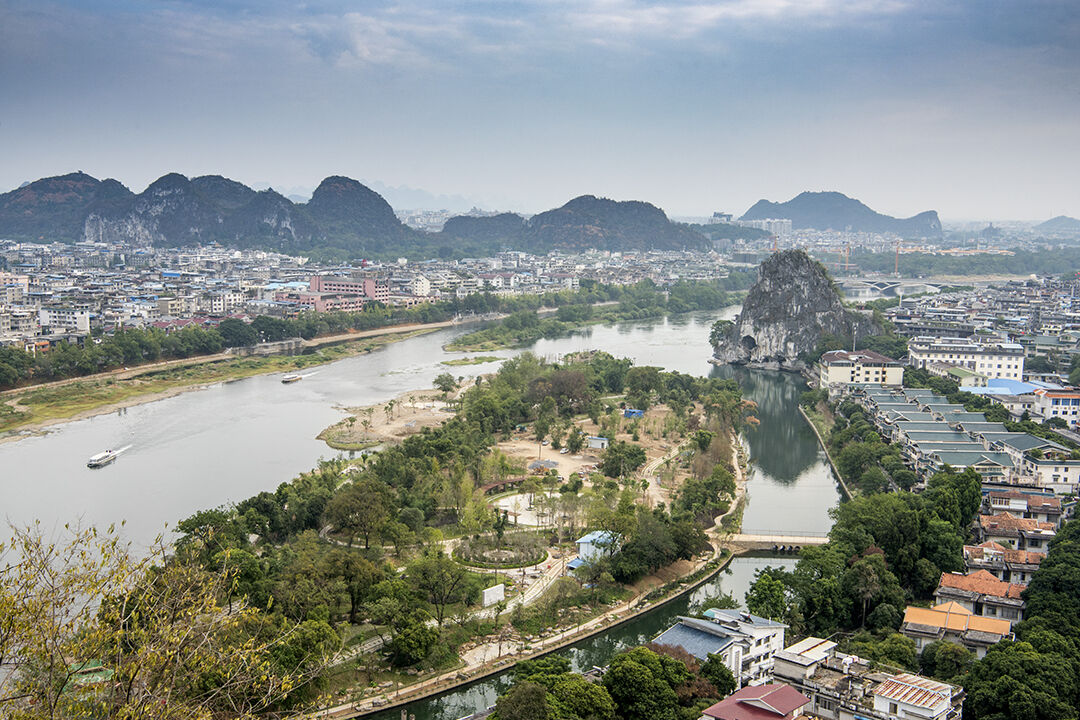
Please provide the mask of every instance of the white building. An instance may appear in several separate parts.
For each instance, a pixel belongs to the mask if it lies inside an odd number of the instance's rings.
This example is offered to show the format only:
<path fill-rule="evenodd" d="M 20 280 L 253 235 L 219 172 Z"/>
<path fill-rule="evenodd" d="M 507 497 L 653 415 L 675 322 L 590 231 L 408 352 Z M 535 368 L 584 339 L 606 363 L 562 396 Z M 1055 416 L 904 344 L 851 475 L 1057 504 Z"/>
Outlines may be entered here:
<path fill-rule="evenodd" d="M 1000 342 L 975 342 L 971 340 L 958 338 L 938 338 L 922 336 L 908 341 L 909 364 L 917 368 L 926 369 L 929 363 L 943 363 L 976 372 L 988 378 L 1002 378 L 1022 381 L 1024 366 L 1024 352 L 1022 346 L 1016 343 Z"/>
<path fill-rule="evenodd" d="M 1060 418 L 1066 422 L 1070 428 L 1075 428 L 1080 420 L 1080 391 L 1063 389 L 1059 390 L 1043 389 L 1036 389 L 1034 393 L 1034 399 L 1032 412 L 1046 420 L 1056 417 Z"/>
<path fill-rule="evenodd" d="M 711 656 L 718 656 L 730 670 L 740 686 L 765 684 L 771 681 L 774 655 L 783 649 L 785 624 L 776 622 L 735 610 L 709 609 L 704 614 L 707 619 L 680 617 L 680 621 L 654 639 L 657 644 L 679 647 L 703 662 Z"/>
<path fill-rule="evenodd" d="M 39 323 L 42 327 L 59 328 L 81 332 L 90 332 L 90 312 L 86 310 L 80 310 L 72 308 L 49 307 L 39 309 Z"/>
<path fill-rule="evenodd" d="M 819 362 L 819 372 L 820 388 L 841 388 L 848 385 L 869 384 L 900 387 L 903 381 L 903 366 L 897 361 L 870 350 L 851 351 L 835 350 L 824 353 Z"/>
<path fill-rule="evenodd" d="M 431 283 L 424 275 L 417 275 L 411 279 L 409 286 L 409 290 L 412 295 L 425 297 L 431 294 Z"/>

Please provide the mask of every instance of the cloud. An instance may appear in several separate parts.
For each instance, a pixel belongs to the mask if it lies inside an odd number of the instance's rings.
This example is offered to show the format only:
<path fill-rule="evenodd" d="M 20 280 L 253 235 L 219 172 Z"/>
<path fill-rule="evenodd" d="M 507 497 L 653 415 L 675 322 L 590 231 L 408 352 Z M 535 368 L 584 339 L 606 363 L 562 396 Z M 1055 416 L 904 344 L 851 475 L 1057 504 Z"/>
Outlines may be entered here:
<path fill-rule="evenodd" d="M 591 0 L 591 2 L 575 3 L 576 9 L 568 10 L 566 18 L 570 25 L 584 32 L 605 35 L 648 35 L 678 38 L 695 36 L 727 23 L 768 22 L 788 24 L 794 22 L 814 21 L 826 23 L 845 18 L 894 14 L 906 9 L 907 3 L 896 0 L 726 0 L 719 2 L 670 2 L 648 3 L 635 0 Z"/>

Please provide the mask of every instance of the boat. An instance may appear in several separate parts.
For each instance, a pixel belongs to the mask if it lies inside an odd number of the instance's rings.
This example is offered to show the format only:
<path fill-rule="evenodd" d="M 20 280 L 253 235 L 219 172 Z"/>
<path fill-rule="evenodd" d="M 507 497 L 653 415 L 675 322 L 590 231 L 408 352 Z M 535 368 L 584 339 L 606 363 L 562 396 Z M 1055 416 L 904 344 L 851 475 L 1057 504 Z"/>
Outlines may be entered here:
<path fill-rule="evenodd" d="M 290 374 L 284 376 L 281 381 L 284 384 L 288 384 L 297 382 L 303 378 L 303 376 L 298 374 Z"/>
<path fill-rule="evenodd" d="M 113 462 L 119 455 L 119 451 L 112 450 L 110 449 L 92 456 L 87 460 L 87 468 L 98 468 L 103 467 Z"/>

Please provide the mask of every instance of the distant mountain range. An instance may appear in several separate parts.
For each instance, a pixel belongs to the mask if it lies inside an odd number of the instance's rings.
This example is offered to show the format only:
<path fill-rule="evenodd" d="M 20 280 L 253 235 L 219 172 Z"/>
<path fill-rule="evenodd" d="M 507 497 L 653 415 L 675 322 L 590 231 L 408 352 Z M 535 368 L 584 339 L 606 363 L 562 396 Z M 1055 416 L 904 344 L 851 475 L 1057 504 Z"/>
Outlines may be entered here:
<path fill-rule="evenodd" d="M 794 228 L 881 233 L 889 232 L 905 237 L 939 237 L 942 233 L 941 223 L 936 211 L 927 211 L 906 219 L 896 218 L 878 213 L 857 200 L 837 192 L 804 192 L 786 202 L 776 203 L 760 199 L 742 216 L 741 220 L 759 220 L 771 218 L 790 219 Z"/>
<path fill-rule="evenodd" d="M 1035 230 L 1048 233 L 1080 233 L 1080 220 L 1067 216 L 1058 216 L 1034 226 Z"/>
<path fill-rule="evenodd" d="M 528 220 L 510 213 L 489 217 L 453 217 L 441 233 L 424 233 L 403 225 L 382 196 L 355 180 L 337 175 L 324 179 L 306 203 L 296 203 L 271 189 L 260 191 L 221 176 L 188 177 L 174 173 L 166 174 L 137 195 L 116 180 L 99 180 L 81 172 L 33 181 L 0 197 L 0 237 L 25 240 L 94 241 L 126 241 L 165 247 L 214 242 L 240 247 L 260 247 L 295 253 L 319 253 L 346 258 L 407 255 L 435 257 L 487 254 L 505 248 L 536 252 L 591 249 L 621 250 L 702 248 L 710 241 L 689 227 L 672 223 L 660 209 L 645 202 L 621 202 L 590 196 L 579 197 L 558 208 L 541 213 Z"/>
<path fill-rule="evenodd" d="M 490 217 L 457 217 L 449 219 L 440 234 L 449 240 L 477 244 L 500 241 L 509 246 L 536 253 L 545 253 L 554 249 L 573 251 L 592 249 L 620 251 L 628 250 L 702 248 L 709 242 L 704 236 L 686 226 L 672 223 L 663 211 L 649 203 L 636 201 L 618 201 L 587 195 L 572 199 L 561 207 L 537 214 L 527 220 L 517 214 L 506 213 Z"/>

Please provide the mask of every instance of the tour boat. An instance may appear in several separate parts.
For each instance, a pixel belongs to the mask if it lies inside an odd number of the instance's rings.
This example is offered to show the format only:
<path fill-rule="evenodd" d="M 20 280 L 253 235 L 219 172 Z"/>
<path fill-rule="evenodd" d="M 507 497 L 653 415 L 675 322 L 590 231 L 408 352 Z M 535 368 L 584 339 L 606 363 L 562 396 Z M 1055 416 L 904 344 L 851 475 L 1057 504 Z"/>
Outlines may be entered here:
<path fill-rule="evenodd" d="M 283 384 L 287 384 L 296 382 L 302 379 L 304 376 L 297 374 L 290 374 L 284 376 L 281 381 Z"/>
<path fill-rule="evenodd" d="M 87 462 L 87 468 L 100 468 L 113 462 L 118 457 L 119 452 L 111 449 L 92 456 Z"/>

